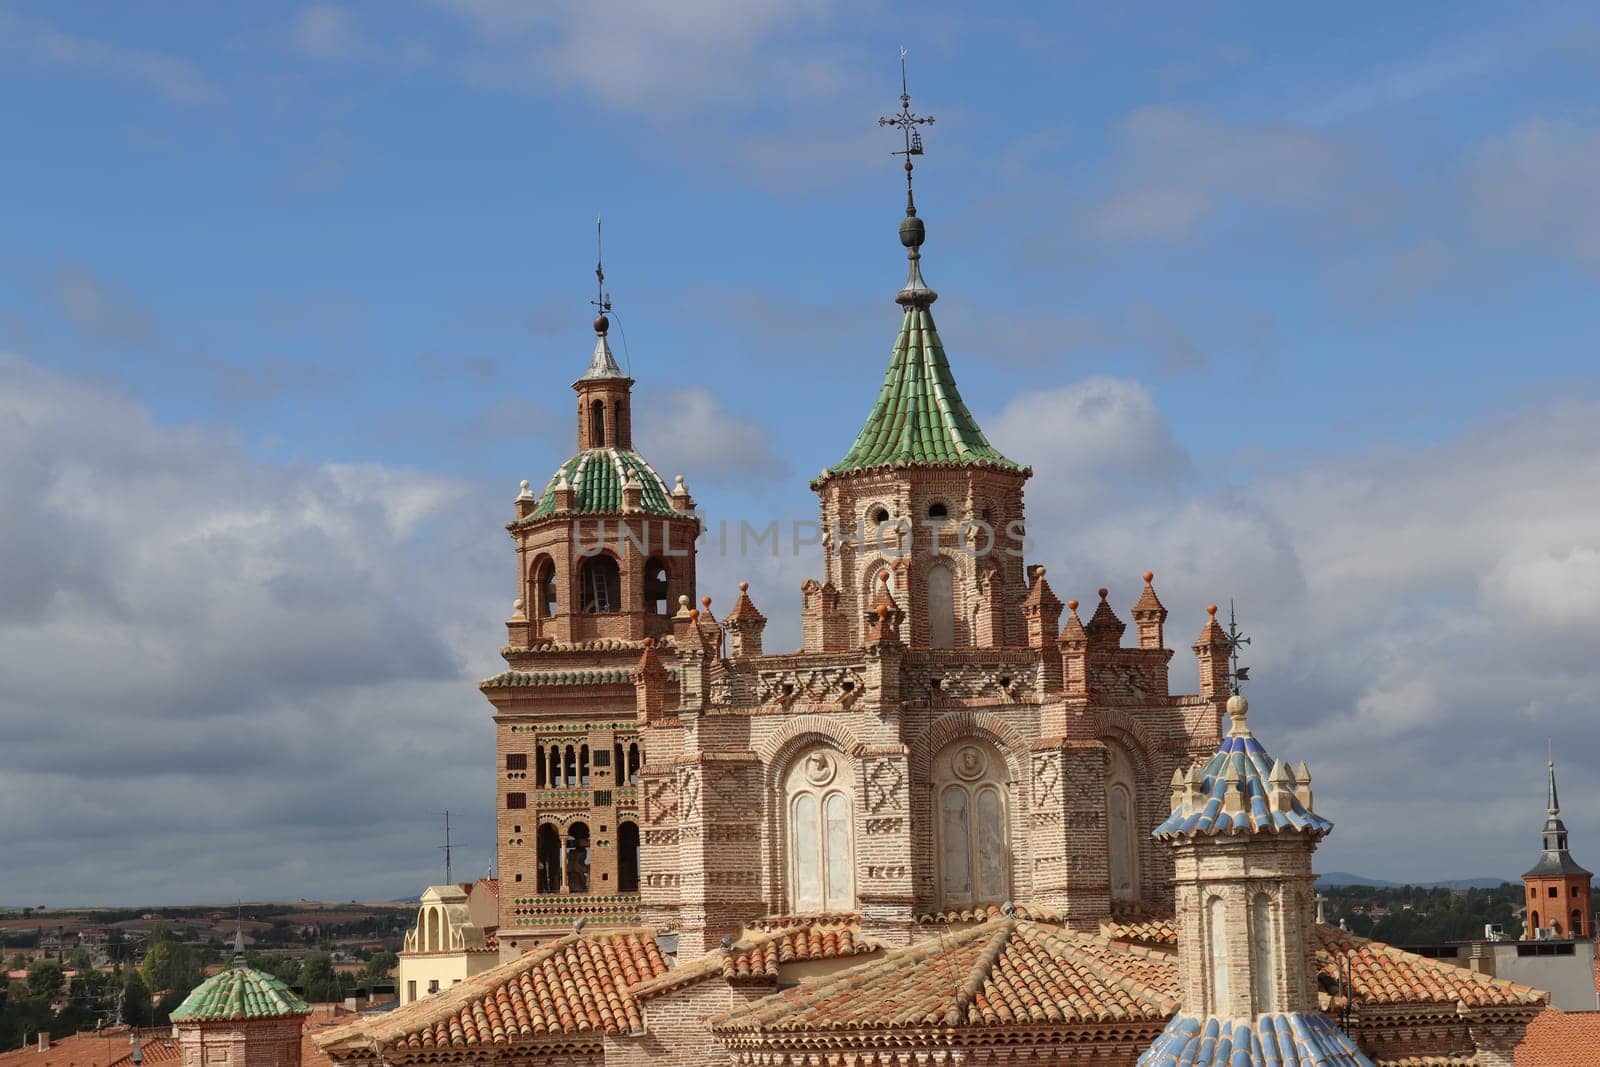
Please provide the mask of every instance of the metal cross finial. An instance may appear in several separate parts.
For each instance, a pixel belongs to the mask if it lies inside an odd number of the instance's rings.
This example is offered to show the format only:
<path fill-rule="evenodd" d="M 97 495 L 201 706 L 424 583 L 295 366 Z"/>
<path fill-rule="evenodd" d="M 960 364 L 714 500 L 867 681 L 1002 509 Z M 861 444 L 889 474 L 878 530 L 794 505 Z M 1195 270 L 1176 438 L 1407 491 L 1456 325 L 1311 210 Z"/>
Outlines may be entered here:
<path fill-rule="evenodd" d="M 1251 644 L 1251 639 L 1240 632 L 1237 627 L 1234 603 L 1230 597 L 1230 622 L 1226 638 L 1229 649 L 1232 683 L 1231 688 L 1234 695 L 1241 694 L 1241 683 L 1249 680 L 1249 666 L 1241 667 L 1238 662 L 1239 648 Z"/>
<path fill-rule="evenodd" d="M 924 154 L 922 141 L 918 127 L 933 124 L 935 120 L 933 116 L 917 116 L 909 110 L 909 95 L 906 79 L 906 64 L 907 50 L 902 46 L 900 50 L 902 77 L 901 112 L 896 115 L 881 117 L 877 120 L 880 126 L 893 126 L 902 130 L 904 139 L 904 149 L 890 153 L 904 156 L 907 185 L 907 215 L 916 215 L 912 186 L 913 163 L 910 157 Z"/>
<path fill-rule="evenodd" d="M 595 272 L 597 279 L 597 299 L 590 302 L 603 314 L 609 313 L 612 308 L 609 296 L 604 290 L 602 220 L 601 216 L 597 214 L 596 221 L 597 247 L 597 263 Z"/>

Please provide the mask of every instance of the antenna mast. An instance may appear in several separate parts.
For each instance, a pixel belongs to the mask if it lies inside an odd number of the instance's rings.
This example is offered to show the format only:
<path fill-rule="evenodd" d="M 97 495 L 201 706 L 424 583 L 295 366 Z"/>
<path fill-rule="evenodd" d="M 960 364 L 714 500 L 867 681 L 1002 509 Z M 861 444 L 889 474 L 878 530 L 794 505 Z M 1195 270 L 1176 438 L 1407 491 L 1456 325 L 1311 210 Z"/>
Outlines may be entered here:
<path fill-rule="evenodd" d="M 447 808 L 444 812 L 444 844 L 438 848 L 444 853 L 445 875 L 445 885 L 453 882 L 451 825 L 450 820 L 450 813 Z"/>

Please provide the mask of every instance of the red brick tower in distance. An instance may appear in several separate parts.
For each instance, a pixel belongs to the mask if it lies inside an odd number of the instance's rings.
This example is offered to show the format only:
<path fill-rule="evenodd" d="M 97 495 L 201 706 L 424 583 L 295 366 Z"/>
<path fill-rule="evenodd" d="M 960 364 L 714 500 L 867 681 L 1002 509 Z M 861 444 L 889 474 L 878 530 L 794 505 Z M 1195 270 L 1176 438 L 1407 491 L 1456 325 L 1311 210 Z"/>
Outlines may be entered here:
<path fill-rule="evenodd" d="M 1524 937 L 1531 940 L 1541 936 L 1593 938 L 1595 934 L 1591 887 L 1592 874 L 1574 861 L 1568 849 L 1568 832 L 1561 818 L 1552 756 L 1548 764 L 1547 820 L 1543 830 L 1543 849 L 1539 862 L 1523 876 L 1526 908 Z M 1549 930 L 1550 934 L 1540 935 L 1539 930 Z"/>

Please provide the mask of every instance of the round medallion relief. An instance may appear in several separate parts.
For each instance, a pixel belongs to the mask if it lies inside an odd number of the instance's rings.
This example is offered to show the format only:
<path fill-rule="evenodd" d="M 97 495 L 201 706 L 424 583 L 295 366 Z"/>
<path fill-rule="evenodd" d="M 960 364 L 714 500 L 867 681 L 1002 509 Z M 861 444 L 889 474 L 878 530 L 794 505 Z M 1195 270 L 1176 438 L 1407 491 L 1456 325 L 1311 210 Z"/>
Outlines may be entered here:
<path fill-rule="evenodd" d="M 835 762 L 827 752 L 817 751 L 805 757 L 803 772 L 806 778 L 811 784 L 819 786 L 824 785 L 831 781 L 836 773 Z"/>
<path fill-rule="evenodd" d="M 953 769 L 958 776 L 966 780 L 975 780 L 983 776 L 987 768 L 988 757 L 983 750 L 975 746 L 966 746 L 957 752 L 953 761 Z"/>

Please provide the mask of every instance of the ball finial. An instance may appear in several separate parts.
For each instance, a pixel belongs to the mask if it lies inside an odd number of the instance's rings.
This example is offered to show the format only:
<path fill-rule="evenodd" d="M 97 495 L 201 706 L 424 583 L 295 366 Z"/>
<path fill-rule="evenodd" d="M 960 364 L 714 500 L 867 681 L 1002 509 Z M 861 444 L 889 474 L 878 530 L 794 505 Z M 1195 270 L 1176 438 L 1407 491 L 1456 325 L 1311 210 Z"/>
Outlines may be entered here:
<path fill-rule="evenodd" d="M 1080 603 L 1076 598 L 1067 600 L 1067 606 L 1070 612 L 1076 613 Z"/>
<path fill-rule="evenodd" d="M 712 596 L 706 595 L 701 598 L 701 605 L 707 610 L 709 610 L 712 603 Z"/>
<path fill-rule="evenodd" d="M 655 644 L 655 639 L 651 636 L 646 636 L 643 640 L 643 647 L 647 649 L 653 649 Z"/>
<path fill-rule="evenodd" d="M 1108 588 L 1103 587 L 1098 590 L 1098 595 L 1102 602 L 1106 601 L 1108 597 Z"/>
<path fill-rule="evenodd" d="M 737 585 L 741 593 L 747 592 L 749 585 L 748 581 L 742 581 Z"/>
<path fill-rule="evenodd" d="M 593 323 L 594 329 L 597 335 L 604 336 L 607 334 L 609 327 L 609 319 L 603 314 L 596 317 Z"/>
<path fill-rule="evenodd" d="M 1206 610 L 1208 615 L 1214 618 L 1217 613 L 1218 609 L 1217 605 L 1213 604 L 1208 604 Z"/>
<path fill-rule="evenodd" d="M 890 577 L 888 571 L 886 570 L 879 573 L 878 580 L 883 586 L 887 587 Z"/>
<path fill-rule="evenodd" d="M 884 623 L 887 619 L 889 612 L 888 605 L 880 603 L 876 609 L 880 624 Z"/>
<path fill-rule="evenodd" d="M 1143 573 L 1143 579 L 1147 585 L 1153 581 L 1154 573 L 1148 570 Z"/>

